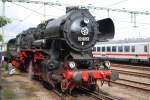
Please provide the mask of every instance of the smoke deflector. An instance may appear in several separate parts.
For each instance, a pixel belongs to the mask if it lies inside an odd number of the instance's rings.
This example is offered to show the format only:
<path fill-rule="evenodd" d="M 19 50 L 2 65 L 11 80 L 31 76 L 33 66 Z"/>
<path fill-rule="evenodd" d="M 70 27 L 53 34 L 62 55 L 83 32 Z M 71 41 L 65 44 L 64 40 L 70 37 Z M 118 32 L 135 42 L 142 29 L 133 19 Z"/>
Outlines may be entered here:
<path fill-rule="evenodd" d="M 98 35 L 98 40 L 100 41 L 104 41 L 108 39 L 112 39 L 113 38 L 115 33 L 114 24 L 112 20 L 113 19 L 107 18 L 106 19 L 100 20 L 97 21 L 98 27 L 100 33 Z"/>

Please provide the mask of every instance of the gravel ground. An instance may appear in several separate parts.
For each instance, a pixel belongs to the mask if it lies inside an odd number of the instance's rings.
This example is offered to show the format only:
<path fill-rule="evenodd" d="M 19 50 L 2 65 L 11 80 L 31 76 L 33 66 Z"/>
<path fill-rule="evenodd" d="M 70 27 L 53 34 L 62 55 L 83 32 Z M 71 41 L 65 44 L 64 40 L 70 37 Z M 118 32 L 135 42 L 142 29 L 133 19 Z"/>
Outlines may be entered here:
<path fill-rule="evenodd" d="M 142 91 L 135 89 L 122 86 L 113 84 L 112 83 L 110 87 L 106 84 L 104 84 L 101 88 L 100 86 L 102 92 L 103 91 L 104 93 L 108 93 L 108 94 L 119 99 L 120 100 L 150 100 L 150 93 Z"/>
<path fill-rule="evenodd" d="M 121 86 L 113 84 L 112 85 L 111 87 L 108 87 L 105 83 L 103 87 L 101 87 L 101 90 L 108 93 L 113 96 L 120 98 L 120 100 L 150 100 L 150 93 L 135 89 L 126 87 L 125 86 Z M 119 77 L 122 79 L 124 79 L 138 82 L 150 84 L 150 78 L 144 77 L 134 76 L 125 74 L 121 74 L 120 72 Z M 112 68 L 115 69 L 123 70 L 128 71 L 134 72 L 145 73 L 149 74 L 150 72 L 150 70 L 145 70 L 135 69 L 131 69 L 120 67 L 114 66 L 114 64 Z"/>
<path fill-rule="evenodd" d="M 3 88 L 3 96 L 2 100 L 61 100 L 61 98 L 56 94 L 50 90 L 44 88 L 42 84 L 40 82 L 32 80 L 30 80 L 27 74 L 23 74 L 21 73 L 18 75 L 9 76 L 8 77 L 7 72 L 3 72 L 2 75 L 2 81 L 0 82 Z M 74 97 L 70 96 L 66 96 L 65 99 L 66 100 L 95 100 L 94 98 L 86 96 L 87 95 L 79 95 L 81 96 Z"/>
<path fill-rule="evenodd" d="M 28 75 L 22 74 L 18 75 L 8 76 L 6 72 L 4 73 L 3 73 L 1 82 L 0 82 L 3 88 L 3 100 L 60 100 L 60 97 L 59 97 L 54 93 L 49 90 L 45 89 L 40 83 L 40 82 L 35 81 L 31 80 L 33 81 L 29 80 L 26 76 Z M 4 90 L 8 90 L 6 91 Z M 9 90 L 9 93 L 8 91 Z"/>
<path fill-rule="evenodd" d="M 6 91 L 5 92 L 9 92 L 7 93 L 6 93 L 2 100 L 60 100 L 60 97 L 59 97 L 54 93 L 49 90 L 45 89 L 41 84 L 40 82 L 34 81 L 32 79 L 32 81 L 28 79 L 26 74 L 22 74 L 18 75 L 8 76 L 6 72 L 3 73 L 1 78 L 0 85 L 2 85 L 3 91 L 3 93 L 5 89 Z M 112 84 L 112 86 L 110 87 L 106 85 L 108 84 L 104 84 L 101 88 L 101 91 L 117 98 L 120 100 L 150 100 L 150 93 L 142 92 L 144 91 L 139 91 L 129 88 Z M 82 97 L 78 97 L 75 99 L 73 100 L 92 100 L 92 98 L 88 98 L 83 96 Z M 71 98 L 67 98 L 67 100 L 72 100 Z"/>

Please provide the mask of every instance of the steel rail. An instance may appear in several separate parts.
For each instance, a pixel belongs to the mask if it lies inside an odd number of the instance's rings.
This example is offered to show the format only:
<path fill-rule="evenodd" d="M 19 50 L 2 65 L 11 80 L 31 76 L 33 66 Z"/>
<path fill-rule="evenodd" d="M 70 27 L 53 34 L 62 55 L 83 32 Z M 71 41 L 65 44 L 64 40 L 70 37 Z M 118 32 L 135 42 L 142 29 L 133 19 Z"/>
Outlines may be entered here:
<path fill-rule="evenodd" d="M 99 100 L 118 100 L 115 98 L 110 96 L 97 92 L 91 91 L 85 88 L 81 88 L 81 90 L 83 90 L 88 94 L 89 94 L 94 97 L 98 99 Z"/>
<path fill-rule="evenodd" d="M 146 70 L 150 71 L 150 67 L 146 66 L 138 66 L 134 65 L 136 66 L 132 65 L 122 64 L 116 64 L 112 63 L 113 68 L 114 67 L 125 68 L 133 69 L 142 70 Z"/>
<path fill-rule="evenodd" d="M 148 78 L 150 78 L 150 74 L 146 73 L 134 72 L 122 70 L 117 69 L 113 69 L 120 73 L 125 74 L 136 76 Z"/>
<path fill-rule="evenodd" d="M 138 87 L 136 86 L 123 83 L 122 83 L 115 81 L 116 82 L 112 81 L 111 82 L 111 83 L 124 86 L 129 87 L 140 90 L 148 92 L 150 92 L 150 89 Z"/>
<path fill-rule="evenodd" d="M 123 79 L 124 78 L 119 78 L 119 80 L 130 82 L 139 84 L 143 85 L 148 86 L 150 87 L 150 84 L 148 83 L 139 82 L 131 80 Z"/>

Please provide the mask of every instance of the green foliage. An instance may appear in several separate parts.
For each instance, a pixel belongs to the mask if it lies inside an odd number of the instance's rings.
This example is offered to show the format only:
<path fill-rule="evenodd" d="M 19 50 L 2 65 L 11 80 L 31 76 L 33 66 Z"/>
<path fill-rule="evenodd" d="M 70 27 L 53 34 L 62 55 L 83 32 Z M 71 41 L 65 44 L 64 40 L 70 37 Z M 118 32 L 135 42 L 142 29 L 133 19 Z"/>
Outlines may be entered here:
<path fill-rule="evenodd" d="M 0 33 L 0 42 L 4 41 L 3 40 L 3 37 Z"/>
<path fill-rule="evenodd" d="M 4 89 L 2 92 L 2 98 L 5 100 L 15 100 L 16 95 L 15 94 L 13 91 L 7 88 L 8 89 Z"/>
<path fill-rule="evenodd" d="M 11 20 L 5 17 L 1 16 L 0 17 L 0 27 L 2 27 L 8 24 L 9 23 L 11 23 Z"/>

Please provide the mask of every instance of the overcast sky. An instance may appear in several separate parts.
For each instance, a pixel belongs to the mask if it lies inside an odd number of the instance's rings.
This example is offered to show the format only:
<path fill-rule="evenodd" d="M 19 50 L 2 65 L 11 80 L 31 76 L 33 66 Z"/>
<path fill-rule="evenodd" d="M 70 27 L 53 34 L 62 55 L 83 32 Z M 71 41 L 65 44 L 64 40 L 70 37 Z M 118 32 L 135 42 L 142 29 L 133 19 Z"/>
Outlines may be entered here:
<path fill-rule="evenodd" d="M 16 35 L 24 30 L 28 29 L 30 27 L 34 27 L 42 21 L 44 20 L 44 15 L 43 17 L 44 11 L 44 6 L 41 4 L 18 3 L 16 2 L 12 3 L 6 2 L 5 16 L 11 19 L 12 21 L 12 23 L 4 27 L 5 34 L 4 35 L 6 40 L 7 40 L 16 36 Z M 120 39 L 133 38 L 140 38 L 138 37 L 145 38 L 150 37 L 150 15 L 137 15 L 136 18 L 136 26 L 138 27 L 134 27 L 133 28 L 134 24 L 131 20 L 131 14 L 127 13 L 110 11 L 109 14 L 110 19 L 111 17 L 114 21 L 116 33 L 114 39 L 116 40 Z M 57 0 L 58 1 L 63 4 L 74 5 L 85 5 L 92 4 L 93 6 L 110 8 L 119 9 L 124 9 L 134 11 L 139 11 L 143 12 L 147 11 L 150 12 L 150 5 L 149 7 L 150 1 L 148 0 Z M 46 19 L 55 18 L 65 14 L 65 6 L 53 6 L 47 5 L 46 8 Z M 91 9 L 90 12 L 95 16 L 97 20 L 101 19 L 106 18 L 109 16 L 108 15 L 107 11 L 97 10 Z M 2 3 L 0 0 L 0 15 L 2 15 Z M 41 0 L 40 1 L 45 1 L 56 2 L 56 0 Z M 37 1 L 39 0 L 31 0 L 33 1 Z M 34 11 L 32 10 L 37 11 L 36 12 L 32 12 Z M 28 9 L 33 9 L 31 10 Z"/>

